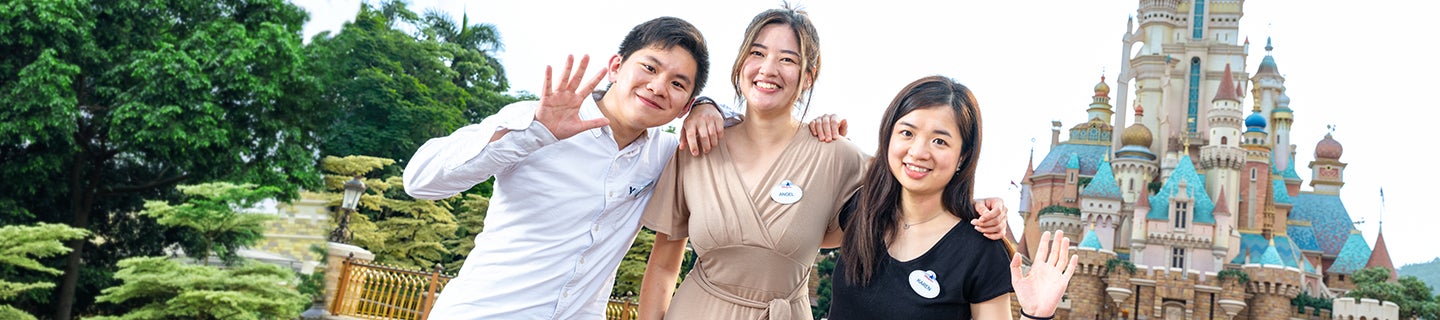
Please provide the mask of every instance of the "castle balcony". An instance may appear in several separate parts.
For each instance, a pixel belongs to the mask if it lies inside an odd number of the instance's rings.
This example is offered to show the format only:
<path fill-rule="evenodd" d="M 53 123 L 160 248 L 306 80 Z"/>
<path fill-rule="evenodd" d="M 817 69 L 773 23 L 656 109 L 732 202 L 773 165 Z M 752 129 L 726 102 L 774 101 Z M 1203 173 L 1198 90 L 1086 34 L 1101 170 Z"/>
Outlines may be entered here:
<path fill-rule="evenodd" d="M 1205 146 L 1201 148 L 1199 161 L 1201 166 L 1206 169 L 1219 168 L 1238 170 L 1242 169 L 1248 158 L 1245 150 L 1232 145 L 1230 146 Z"/>

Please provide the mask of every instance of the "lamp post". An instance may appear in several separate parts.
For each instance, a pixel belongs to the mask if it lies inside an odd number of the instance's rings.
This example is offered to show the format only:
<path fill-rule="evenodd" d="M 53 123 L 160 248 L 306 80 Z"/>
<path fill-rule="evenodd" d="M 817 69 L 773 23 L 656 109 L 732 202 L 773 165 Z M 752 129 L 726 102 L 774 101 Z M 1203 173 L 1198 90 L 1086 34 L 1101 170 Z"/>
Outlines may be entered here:
<path fill-rule="evenodd" d="M 341 243 L 348 243 L 351 235 L 350 231 L 348 227 L 349 216 L 356 211 L 359 200 L 361 196 L 367 188 L 361 180 L 361 175 L 356 175 L 353 179 L 344 183 L 340 217 L 337 228 L 331 233 L 329 241 Z"/>

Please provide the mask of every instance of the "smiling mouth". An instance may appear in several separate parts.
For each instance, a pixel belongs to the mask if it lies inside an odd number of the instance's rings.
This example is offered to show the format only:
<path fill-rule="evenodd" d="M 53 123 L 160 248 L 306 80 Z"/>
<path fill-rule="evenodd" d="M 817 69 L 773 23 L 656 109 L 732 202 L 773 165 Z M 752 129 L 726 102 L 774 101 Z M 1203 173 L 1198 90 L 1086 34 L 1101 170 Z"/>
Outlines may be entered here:
<path fill-rule="evenodd" d="M 780 88 L 779 86 L 773 83 L 756 81 L 754 84 L 757 87 L 763 89 L 772 90 L 776 90 Z"/>
<path fill-rule="evenodd" d="M 906 163 L 904 166 L 907 170 L 919 173 L 927 173 L 931 171 L 932 169 L 925 168 L 913 165 L 913 164 Z"/>

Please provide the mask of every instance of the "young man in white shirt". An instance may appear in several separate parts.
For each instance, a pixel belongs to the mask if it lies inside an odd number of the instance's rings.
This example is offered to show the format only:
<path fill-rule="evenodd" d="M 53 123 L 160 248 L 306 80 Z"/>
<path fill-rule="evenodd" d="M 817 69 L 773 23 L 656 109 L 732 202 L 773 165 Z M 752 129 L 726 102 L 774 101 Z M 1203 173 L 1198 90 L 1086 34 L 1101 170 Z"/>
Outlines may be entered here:
<path fill-rule="evenodd" d="M 431 312 L 431 319 L 602 319 L 617 267 L 638 231 L 638 219 L 651 194 L 651 184 L 677 149 L 678 138 L 657 128 L 684 114 L 708 78 L 708 49 L 700 32 L 687 21 L 664 16 L 641 24 L 629 31 L 616 55 L 609 58 L 604 71 L 587 80 L 584 73 L 590 57 L 583 58 L 573 74 L 570 60 L 553 88 L 549 68 L 540 101 L 515 102 L 478 124 L 462 128 L 449 136 L 430 140 L 415 153 L 404 173 L 405 191 L 418 199 L 448 198 L 494 176 L 496 180 L 484 229 L 458 276 L 447 284 Z M 590 94 L 604 76 L 613 82 L 603 96 L 593 99 Z"/>

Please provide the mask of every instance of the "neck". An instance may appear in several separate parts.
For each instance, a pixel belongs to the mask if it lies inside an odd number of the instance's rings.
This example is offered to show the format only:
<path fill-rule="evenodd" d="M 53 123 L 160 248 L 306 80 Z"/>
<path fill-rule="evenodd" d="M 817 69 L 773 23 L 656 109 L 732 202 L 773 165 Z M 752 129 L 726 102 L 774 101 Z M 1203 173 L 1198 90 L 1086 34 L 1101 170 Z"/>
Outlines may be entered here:
<path fill-rule="evenodd" d="M 907 191 L 902 191 L 901 197 L 899 218 L 902 223 L 916 224 L 933 218 L 939 214 L 948 214 L 943 206 L 941 193 L 937 193 L 925 195 L 917 195 Z"/>
<path fill-rule="evenodd" d="M 746 118 L 742 125 L 736 127 L 744 133 L 741 137 L 737 137 L 748 143 L 766 145 L 788 143 L 801 125 L 799 121 L 791 116 L 789 108 L 778 108 L 774 110 L 761 111 L 754 108 L 747 108 Z"/>
<path fill-rule="evenodd" d="M 618 148 L 623 149 L 638 138 L 648 128 L 636 128 L 627 121 L 623 121 L 612 109 L 620 105 L 618 95 L 612 95 L 607 93 L 600 99 L 596 101 L 598 108 L 604 116 L 609 122 L 608 126 L 610 130 Z"/>

